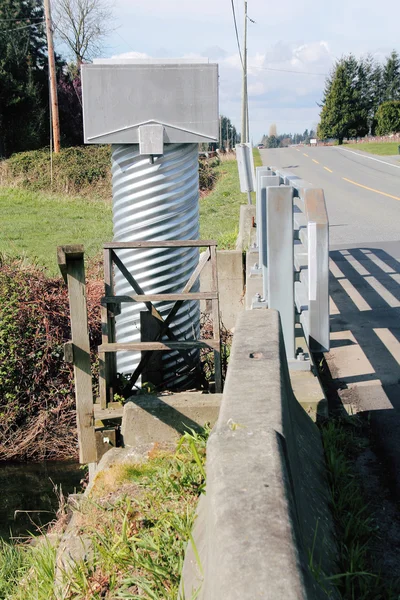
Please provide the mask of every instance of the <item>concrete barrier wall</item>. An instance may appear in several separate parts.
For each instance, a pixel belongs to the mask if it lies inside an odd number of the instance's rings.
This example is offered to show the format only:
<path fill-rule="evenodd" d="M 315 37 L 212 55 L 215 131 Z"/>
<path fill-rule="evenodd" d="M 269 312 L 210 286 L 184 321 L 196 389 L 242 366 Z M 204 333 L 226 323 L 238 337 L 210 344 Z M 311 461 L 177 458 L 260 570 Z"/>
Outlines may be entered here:
<path fill-rule="evenodd" d="M 217 250 L 217 257 L 218 281 L 221 320 L 223 324 L 227 329 L 235 328 L 236 320 L 240 312 L 244 310 L 244 274 L 243 255 L 241 251 L 237 250 Z M 211 290 L 211 265 L 209 261 L 200 276 L 200 290 L 205 292 Z M 208 307 L 206 301 L 200 303 L 202 312 L 211 313 L 211 301 Z"/>
<path fill-rule="evenodd" d="M 272 310 L 241 312 L 236 326 L 230 362 L 218 421 L 209 439 L 207 453 L 207 489 L 199 504 L 198 515 L 193 533 L 194 543 L 188 545 L 182 577 L 180 598 L 206 600 L 285 600 L 335 598 L 337 594 L 324 577 L 334 574 L 336 549 L 329 506 L 329 495 L 325 477 L 325 463 L 318 429 L 295 399 L 290 383 L 278 313 Z"/>

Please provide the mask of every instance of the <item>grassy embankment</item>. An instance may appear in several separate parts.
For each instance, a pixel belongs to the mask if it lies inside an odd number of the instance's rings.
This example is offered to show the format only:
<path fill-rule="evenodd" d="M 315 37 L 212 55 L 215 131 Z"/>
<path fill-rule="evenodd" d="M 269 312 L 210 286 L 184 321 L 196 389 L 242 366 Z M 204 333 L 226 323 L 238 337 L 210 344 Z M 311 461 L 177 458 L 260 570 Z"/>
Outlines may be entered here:
<path fill-rule="evenodd" d="M 400 142 L 398 141 L 396 142 L 369 142 L 353 144 L 346 144 L 346 148 L 350 148 L 363 151 L 369 153 L 383 156 L 387 156 L 398 155 L 398 149 Z"/>
<path fill-rule="evenodd" d="M 50 181 L 50 166 L 48 153 L 41 151 L 17 155 L 0 165 L 0 180 L 3 184 L 0 188 L 0 252 L 13 257 L 22 257 L 33 263 L 44 267 L 49 275 L 58 275 L 55 252 L 57 245 L 84 243 L 87 257 L 97 257 L 103 243 L 112 239 L 112 213 L 110 201 L 110 156 L 107 148 L 85 148 L 81 149 L 66 149 L 56 160 L 53 176 L 53 186 Z M 215 168 L 216 184 L 214 190 L 200 200 L 200 234 L 202 238 L 217 239 L 220 249 L 234 248 L 238 227 L 239 205 L 247 202 L 246 194 L 240 194 L 236 161 L 229 157 L 223 159 L 220 165 Z M 260 164 L 259 153 L 255 150 L 255 165 Z"/>
<path fill-rule="evenodd" d="M 219 249 L 234 249 L 238 232 L 240 205 L 247 203 L 247 195 L 240 192 L 237 164 L 233 157 L 229 157 L 223 160 L 216 170 L 218 178 L 214 190 L 200 201 L 200 235 L 202 239 L 217 239 Z M 254 148 L 253 153 L 255 166 L 262 166 L 259 150 Z M 255 195 L 253 192 L 252 197 L 253 204 L 255 201 Z"/>
<path fill-rule="evenodd" d="M 189 539 L 194 544 L 191 534 L 199 495 L 205 491 L 205 450 L 208 431 L 201 434 L 184 434 L 175 451 L 154 449 L 146 462 L 134 464 L 117 464 L 99 475 L 94 488 L 84 504 L 76 511 L 83 542 L 92 548 L 90 561 L 73 562 L 71 567 L 60 573 L 61 584 L 56 595 L 53 589 L 56 553 L 48 537 L 38 544 L 14 546 L 6 544 L 0 545 L 0 599 L 15 600 L 54 600 L 61 597 L 65 600 L 89 599 L 144 598 L 151 600 L 176 600 L 186 544 Z M 179 600 L 192 600 L 193 596 L 181 594 Z"/>

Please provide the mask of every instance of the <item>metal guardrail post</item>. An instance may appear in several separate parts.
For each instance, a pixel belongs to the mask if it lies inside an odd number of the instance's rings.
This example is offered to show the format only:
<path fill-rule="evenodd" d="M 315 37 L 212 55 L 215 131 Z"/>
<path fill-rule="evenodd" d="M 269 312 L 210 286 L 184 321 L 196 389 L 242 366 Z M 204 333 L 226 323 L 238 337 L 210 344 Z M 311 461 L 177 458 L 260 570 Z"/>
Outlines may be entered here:
<path fill-rule="evenodd" d="M 309 304 L 308 311 L 309 315 L 308 332 L 310 351 L 328 351 L 330 346 L 329 331 L 329 226 L 325 204 L 324 193 L 322 189 L 305 189 L 304 194 L 304 210 L 308 224 L 308 290 Z"/>
<path fill-rule="evenodd" d="M 293 238 L 293 188 L 289 186 L 267 187 L 267 242 L 268 264 L 268 307 L 279 310 L 281 319 L 286 352 L 288 361 L 295 361 L 295 322 L 294 299 L 294 261 Z"/>
<path fill-rule="evenodd" d="M 263 167 L 256 167 L 256 222 L 257 226 L 256 231 L 256 240 L 258 248 L 260 248 L 260 232 L 262 220 L 261 219 L 261 177 L 266 176 L 271 174 L 271 171 L 269 167 Z"/>
<path fill-rule="evenodd" d="M 259 232 L 258 244 L 259 246 L 259 264 L 264 276 L 267 265 L 267 239 L 266 220 L 267 216 L 266 209 L 267 196 L 266 191 L 271 186 L 280 186 L 280 179 L 278 175 L 272 175 L 270 170 L 270 173 L 266 175 L 260 175 L 260 186 L 259 190 L 260 192 L 259 197 L 260 201 L 258 202 L 259 208 L 259 214 L 256 213 L 257 219 L 257 228 Z M 266 285 L 264 285 L 264 294 L 266 293 Z M 264 295 L 264 298 L 268 296 Z"/>

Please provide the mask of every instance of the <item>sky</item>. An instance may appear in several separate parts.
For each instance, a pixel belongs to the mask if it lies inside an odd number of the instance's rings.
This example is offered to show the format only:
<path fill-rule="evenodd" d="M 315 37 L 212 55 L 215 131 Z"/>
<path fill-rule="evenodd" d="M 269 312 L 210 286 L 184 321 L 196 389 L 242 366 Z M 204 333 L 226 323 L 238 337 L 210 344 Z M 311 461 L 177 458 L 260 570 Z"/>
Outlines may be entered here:
<path fill-rule="evenodd" d="M 351 52 L 358 56 L 370 53 L 380 61 L 394 49 L 400 52 L 399 24 L 400 20 L 400 0 L 281 0 L 275 3 L 264 0 L 248 0 L 248 15 L 255 23 L 248 22 L 248 76 L 250 139 L 257 144 L 273 122 L 277 125 L 278 134 L 299 132 L 315 127 L 319 119 L 319 107 L 326 77 L 336 59 Z M 219 64 L 220 84 L 220 112 L 230 118 L 240 131 L 242 69 L 238 52 L 232 13 L 231 0 L 114 0 L 115 29 L 108 40 L 102 57 L 150 57 L 154 58 L 205 57 Z M 241 42 L 243 28 L 243 0 L 234 0 Z"/>

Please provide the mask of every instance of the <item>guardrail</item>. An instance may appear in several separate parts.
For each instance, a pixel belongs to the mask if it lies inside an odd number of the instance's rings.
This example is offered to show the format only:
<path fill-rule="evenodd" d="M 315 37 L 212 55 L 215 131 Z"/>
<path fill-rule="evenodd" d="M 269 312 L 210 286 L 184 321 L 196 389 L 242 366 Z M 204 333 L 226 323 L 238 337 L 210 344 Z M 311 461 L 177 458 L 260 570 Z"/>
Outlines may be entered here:
<path fill-rule="evenodd" d="M 296 359 L 295 322 L 301 323 L 306 341 L 310 351 L 329 351 L 329 225 L 323 190 L 312 186 L 294 175 L 271 167 L 257 167 L 256 172 L 256 206 L 257 242 L 259 253 L 259 261 L 254 270 L 262 275 L 263 285 L 263 297 L 255 297 L 252 308 L 264 307 L 275 308 L 280 312 L 288 362 L 292 363 Z"/>

